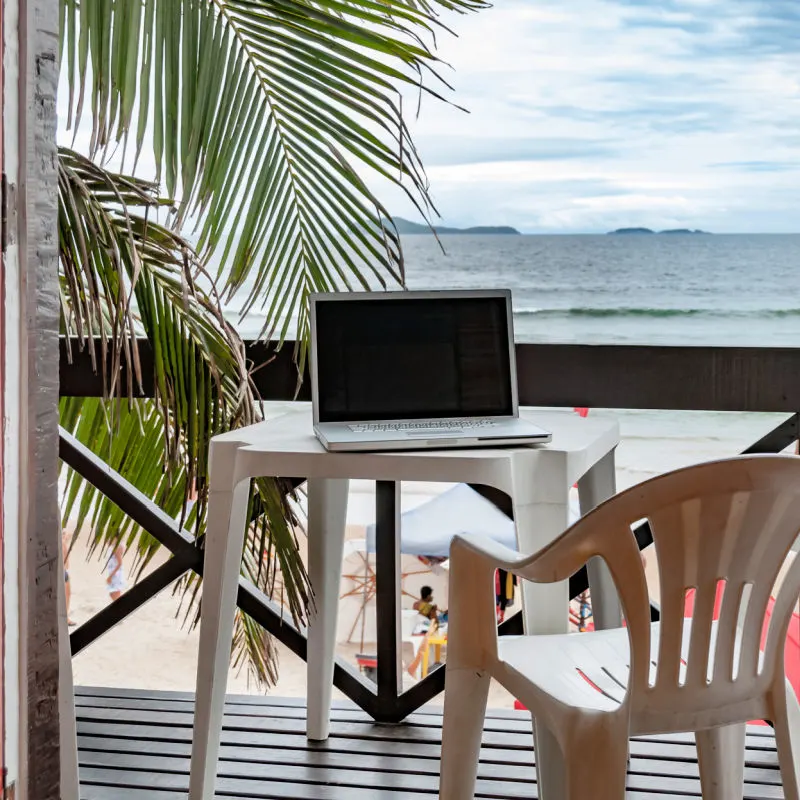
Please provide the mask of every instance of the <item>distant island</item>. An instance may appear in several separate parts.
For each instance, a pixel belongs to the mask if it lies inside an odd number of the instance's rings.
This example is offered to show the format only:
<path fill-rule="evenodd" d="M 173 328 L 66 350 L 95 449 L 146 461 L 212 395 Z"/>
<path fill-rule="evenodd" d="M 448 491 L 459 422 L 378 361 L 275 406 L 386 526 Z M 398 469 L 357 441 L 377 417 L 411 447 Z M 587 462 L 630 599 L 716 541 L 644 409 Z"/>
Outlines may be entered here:
<path fill-rule="evenodd" d="M 657 232 L 649 228 L 637 227 L 631 228 L 622 228 L 612 231 L 607 235 L 634 235 L 647 234 L 670 235 L 710 235 L 709 232 L 697 229 L 670 229 Z"/>
<path fill-rule="evenodd" d="M 450 227 L 434 226 L 434 231 L 440 235 L 521 235 L 519 231 L 509 226 L 479 226 L 460 229 Z M 427 225 L 413 222 L 400 217 L 394 217 L 393 221 L 399 233 L 403 235 L 430 234 L 432 229 Z"/>

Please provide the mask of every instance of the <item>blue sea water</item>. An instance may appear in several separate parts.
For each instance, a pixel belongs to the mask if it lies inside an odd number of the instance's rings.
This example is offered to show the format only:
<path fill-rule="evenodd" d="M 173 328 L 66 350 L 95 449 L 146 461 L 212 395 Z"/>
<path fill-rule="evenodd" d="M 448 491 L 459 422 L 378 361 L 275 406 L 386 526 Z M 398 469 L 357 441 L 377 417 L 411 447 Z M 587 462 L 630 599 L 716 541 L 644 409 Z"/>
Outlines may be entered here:
<path fill-rule="evenodd" d="M 800 235 L 589 235 L 581 236 L 442 236 L 445 254 L 432 236 L 409 236 L 404 239 L 408 287 L 414 289 L 503 287 L 512 289 L 516 341 L 537 342 L 800 347 Z M 592 414 L 617 418 L 623 439 L 617 455 L 619 485 L 623 487 L 666 470 L 739 452 L 780 422 L 786 415 L 774 414 L 632 410 L 591 410 Z"/>
<path fill-rule="evenodd" d="M 662 235 L 584 236 L 441 236 L 446 253 L 432 236 L 408 236 L 403 240 L 409 289 L 503 287 L 513 290 L 516 340 L 532 342 L 749 345 L 768 346 L 800 346 L 800 235 Z"/>

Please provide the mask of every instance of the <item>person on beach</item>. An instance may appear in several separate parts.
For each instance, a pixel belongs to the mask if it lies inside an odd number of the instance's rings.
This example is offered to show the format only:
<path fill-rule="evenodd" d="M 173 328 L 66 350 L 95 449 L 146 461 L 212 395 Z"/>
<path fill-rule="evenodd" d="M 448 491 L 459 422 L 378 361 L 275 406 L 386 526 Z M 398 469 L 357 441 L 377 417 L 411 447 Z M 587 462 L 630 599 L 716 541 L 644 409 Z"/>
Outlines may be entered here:
<path fill-rule="evenodd" d="M 415 610 L 422 616 L 427 618 L 432 621 L 438 618 L 437 607 L 433 602 L 433 591 L 431 587 L 426 585 L 421 588 L 420 593 L 420 599 L 416 600 L 412 607 Z"/>
<path fill-rule="evenodd" d="M 66 531 L 62 531 L 62 547 L 64 567 L 65 595 L 66 610 L 68 626 L 73 627 L 76 623 L 70 617 L 71 587 L 69 573 L 69 560 L 70 538 Z"/>
<path fill-rule="evenodd" d="M 415 657 L 407 668 L 408 674 L 415 678 L 417 670 L 422 660 L 423 654 L 428 649 L 428 642 L 431 636 L 438 631 L 440 618 L 438 608 L 433 602 L 433 589 L 429 586 L 423 586 L 420 591 L 420 598 L 414 602 L 412 608 L 426 619 L 415 629 L 414 634 L 424 636 L 424 640 Z M 446 614 L 442 614 L 442 619 L 446 621 Z"/>
<path fill-rule="evenodd" d="M 125 590 L 125 578 L 123 562 L 124 550 L 123 546 L 119 542 L 109 550 L 109 556 L 106 565 L 106 581 L 110 597 L 112 601 L 117 600 Z"/>

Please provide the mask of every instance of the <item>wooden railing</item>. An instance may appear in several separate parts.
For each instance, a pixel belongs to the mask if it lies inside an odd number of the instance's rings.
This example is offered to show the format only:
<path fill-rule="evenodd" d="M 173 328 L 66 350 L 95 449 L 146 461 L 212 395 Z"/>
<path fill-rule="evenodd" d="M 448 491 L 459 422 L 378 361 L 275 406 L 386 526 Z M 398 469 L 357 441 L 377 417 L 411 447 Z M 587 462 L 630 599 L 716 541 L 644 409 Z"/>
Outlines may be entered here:
<path fill-rule="evenodd" d="M 597 408 L 739 411 L 795 413 L 800 410 L 800 348 L 665 347 L 661 346 L 526 344 L 516 345 L 519 396 L 521 405 L 562 407 L 585 406 Z M 297 374 L 292 358 L 295 343 L 287 341 L 279 351 L 269 343 L 248 342 L 245 355 L 253 365 L 271 363 L 254 373 L 255 385 L 264 400 L 310 400 L 310 385 L 306 375 L 296 396 Z M 61 341 L 60 396 L 102 396 L 102 377 L 94 372 L 88 351 L 79 351 L 77 340 L 72 343 L 72 363 L 68 362 L 66 340 Z M 139 350 L 145 386 L 141 397 L 153 396 L 152 351 L 147 341 L 141 340 Z"/>
<path fill-rule="evenodd" d="M 800 439 L 800 349 L 542 345 L 518 344 L 517 355 L 519 392 L 521 405 L 608 408 L 787 412 L 788 418 L 743 452 L 750 453 L 780 452 Z M 63 429 L 60 433 L 60 457 L 172 553 L 172 557 L 70 635 L 74 656 L 190 569 L 202 575 L 203 552 L 189 532 Z M 337 658 L 333 683 L 369 714 L 379 721 L 400 721 L 444 689 L 444 669 L 436 669 L 407 692 L 397 696 L 396 677 L 381 671 L 381 664 L 397 664 L 396 653 L 378 653 L 378 690 L 351 665 Z M 263 400 L 308 400 L 308 380 L 303 381 L 300 394 L 295 396 L 297 377 L 291 357 L 294 343 L 289 342 L 278 352 L 269 344 L 247 343 L 247 356 L 254 365 L 272 362 L 254 375 Z M 237 606 L 304 660 L 306 656 L 306 638 L 283 609 L 244 578 L 240 578 Z M 396 568 L 392 545 L 397 535 L 394 485 L 387 484 L 376 491 L 376 572 L 391 574 Z M 68 363 L 66 342 L 62 342 L 61 396 L 102 396 L 102 384 L 86 353 L 72 347 L 73 363 Z M 143 397 L 152 395 L 152 354 L 144 341 L 139 349 L 145 376 Z M 473 487 L 512 517 L 510 499 L 501 492 L 481 486 Z M 570 597 L 576 597 L 589 587 L 585 568 L 570 579 Z M 520 633 L 521 615 L 515 615 L 500 626 L 500 634 Z M 653 542 L 649 527 L 644 523 L 635 532 L 641 550 Z"/>

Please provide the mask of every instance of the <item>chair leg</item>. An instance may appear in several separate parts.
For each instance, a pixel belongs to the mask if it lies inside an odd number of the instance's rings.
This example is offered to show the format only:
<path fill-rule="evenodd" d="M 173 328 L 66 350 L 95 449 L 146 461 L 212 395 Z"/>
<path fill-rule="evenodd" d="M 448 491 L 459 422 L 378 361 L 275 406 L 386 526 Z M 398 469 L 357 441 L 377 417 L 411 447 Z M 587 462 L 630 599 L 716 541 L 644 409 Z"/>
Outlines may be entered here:
<path fill-rule="evenodd" d="M 471 800 L 474 796 L 483 728 L 490 680 L 488 673 L 464 667 L 451 669 L 448 665 L 445 684 L 445 700 L 442 745 L 440 791 L 439 800 Z"/>
<path fill-rule="evenodd" d="M 793 689 L 788 683 L 782 696 L 773 701 L 774 712 L 772 722 L 773 722 L 785 800 L 800 800 L 800 707 Z"/>
<path fill-rule="evenodd" d="M 734 800 L 743 798 L 744 786 L 745 737 L 747 726 L 742 723 L 695 732 L 702 792 L 703 798 L 710 800 Z"/>
<path fill-rule="evenodd" d="M 560 795 L 547 794 L 548 787 L 542 787 L 545 791 L 540 791 L 540 800 L 587 800 L 624 800 L 626 793 L 627 767 L 629 746 L 627 717 L 604 715 L 596 717 L 583 718 L 566 731 L 563 740 L 564 777 L 567 791 Z"/>
<path fill-rule="evenodd" d="M 561 800 L 567 797 L 566 792 L 567 769 L 565 757 L 557 740 L 548 728 L 534 718 L 533 722 L 534 738 L 534 750 L 539 800 Z"/>

